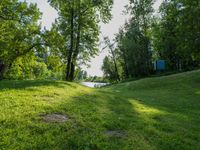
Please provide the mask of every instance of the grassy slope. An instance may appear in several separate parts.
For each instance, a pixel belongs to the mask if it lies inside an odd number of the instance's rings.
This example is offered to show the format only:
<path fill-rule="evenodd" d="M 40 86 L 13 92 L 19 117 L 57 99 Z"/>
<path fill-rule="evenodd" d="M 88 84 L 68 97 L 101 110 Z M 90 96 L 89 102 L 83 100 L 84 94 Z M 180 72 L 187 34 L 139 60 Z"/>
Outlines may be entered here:
<path fill-rule="evenodd" d="M 0 82 L 0 149 L 66 149 L 132 149 L 188 149 L 199 149 L 200 145 L 200 70 L 186 73 L 158 78 L 151 78 L 120 84 L 105 88 L 99 89 L 92 89 L 73 83 L 50 81 L 6 81 Z M 55 112 L 70 116 L 70 121 L 64 123 L 46 123 L 41 119 L 41 115 Z M 116 131 L 121 132 L 125 135 L 121 137 L 109 136 L 104 131 Z"/>

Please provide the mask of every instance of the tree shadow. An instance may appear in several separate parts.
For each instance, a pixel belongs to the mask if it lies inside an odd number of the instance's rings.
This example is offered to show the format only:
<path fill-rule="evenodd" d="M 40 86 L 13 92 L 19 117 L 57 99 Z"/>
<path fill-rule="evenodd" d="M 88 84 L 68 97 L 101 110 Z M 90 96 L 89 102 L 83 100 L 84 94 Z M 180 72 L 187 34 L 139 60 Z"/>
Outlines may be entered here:
<path fill-rule="evenodd" d="M 97 89 L 90 93 L 87 93 L 72 97 L 70 102 L 64 103 L 58 106 L 58 110 L 62 110 L 70 113 L 76 121 L 76 124 L 80 130 L 75 131 L 74 135 L 81 135 L 83 139 L 87 137 L 93 138 L 92 143 L 101 148 L 102 140 L 105 141 L 104 146 L 108 149 L 124 149 L 131 145 L 135 148 L 139 147 L 143 149 L 150 149 L 154 148 L 161 149 L 185 149 L 193 147 L 196 148 L 199 146 L 198 139 L 198 134 L 195 134 L 199 127 L 196 121 L 200 120 L 195 118 L 194 114 L 191 114 L 193 110 L 182 110 L 182 106 L 177 109 L 169 107 L 169 103 L 159 103 L 158 101 L 166 100 L 166 98 L 159 98 L 158 95 L 152 95 L 148 93 L 147 95 L 143 96 L 139 94 L 123 96 L 122 92 Z M 115 132 L 122 131 L 127 134 L 125 137 L 105 136 L 105 131 Z M 88 141 L 83 140 L 79 140 L 78 143 L 88 143 Z M 194 107 L 196 112 L 199 116 L 200 114 L 199 110 L 197 111 L 195 105 Z M 179 102 L 173 104 L 178 106 Z M 157 101 L 153 100 L 157 97 Z"/>
<path fill-rule="evenodd" d="M 173 89 L 159 89 L 153 88 L 146 90 L 130 89 L 129 94 L 125 95 L 121 91 L 121 96 L 126 98 L 126 99 L 133 104 L 134 110 L 140 113 L 140 121 L 143 121 L 146 127 L 147 131 L 153 134 L 157 133 L 157 136 L 160 137 L 166 134 L 171 137 L 165 137 L 165 143 L 160 139 L 160 146 L 161 144 L 165 150 L 168 146 L 169 149 L 190 149 L 192 144 L 196 148 L 200 146 L 198 140 L 200 136 L 195 133 L 200 132 L 199 124 L 200 126 L 200 102 L 199 104 L 200 95 L 196 94 L 197 87 L 184 86 L 180 86 L 176 89 L 172 88 Z M 150 127 L 149 125 L 149 120 L 152 120 Z"/>
<path fill-rule="evenodd" d="M 187 98 L 191 97 L 191 93 L 193 90 L 189 91 L 186 97 L 182 97 L 178 91 L 175 96 L 171 91 L 163 91 L 151 90 L 142 92 L 131 89 L 128 93 L 118 89 L 109 89 L 94 89 L 83 91 L 80 93 L 67 98 L 62 97 L 62 101 L 45 106 L 43 112 L 50 113 L 60 113 L 69 116 L 69 122 L 62 124 L 44 124 L 37 115 L 33 117 L 34 124 L 29 125 L 29 131 L 25 125 L 21 127 L 28 131 L 26 131 L 27 137 L 27 142 L 36 141 L 32 144 L 39 149 L 48 149 L 50 148 L 69 149 L 138 149 L 197 149 L 200 145 L 198 141 L 199 137 L 198 133 L 199 129 L 200 113 L 198 109 L 199 105 L 189 105 Z M 61 88 L 65 85 L 71 84 L 64 82 L 58 83 L 55 81 L 31 81 L 35 83 L 28 82 L 25 86 L 22 82 L 16 83 L 18 84 L 14 89 L 24 89 L 24 87 L 45 86 L 43 85 L 57 86 Z M 199 95 L 196 95 L 190 102 L 198 103 Z M 124 133 L 124 136 L 107 135 L 106 132 L 120 134 Z M 175 102 L 174 97 L 180 97 Z M 49 140 L 47 141 L 43 140 L 45 136 Z M 45 97 L 46 99 L 50 99 L 50 97 Z M 15 124 L 17 120 L 12 123 Z"/>
<path fill-rule="evenodd" d="M 33 87 L 48 86 L 52 86 L 60 88 L 64 88 L 65 86 L 69 86 L 73 88 L 77 88 L 75 86 L 70 83 L 62 81 L 46 80 L 30 80 L 18 81 L 12 80 L 14 81 L 0 81 L 0 90 L 11 89 L 19 89 L 17 90 L 22 89 L 33 90 L 35 90 L 30 88 Z"/>

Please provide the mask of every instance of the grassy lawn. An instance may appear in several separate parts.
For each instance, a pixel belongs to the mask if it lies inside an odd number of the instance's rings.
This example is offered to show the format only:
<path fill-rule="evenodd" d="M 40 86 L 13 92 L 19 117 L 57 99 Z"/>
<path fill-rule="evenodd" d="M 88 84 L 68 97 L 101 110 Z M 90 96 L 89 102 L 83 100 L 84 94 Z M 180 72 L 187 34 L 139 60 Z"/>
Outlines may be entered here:
<path fill-rule="evenodd" d="M 93 89 L 85 87 L 75 83 L 51 81 L 0 81 L 0 149 L 17 149 L 21 150 L 26 149 L 57 150 L 78 149 L 91 150 L 102 149 L 115 150 L 144 149 L 148 150 L 155 149 L 162 150 L 167 149 L 171 150 L 200 149 L 200 71 L 194 71 L 181 74 L 155 78 L 148 78 L 136 81 L 124 83 L 100 89 Z M 45 114 L 59 114 L 67 117 L 66 122 L 52 122 L 44 120 Z"/>

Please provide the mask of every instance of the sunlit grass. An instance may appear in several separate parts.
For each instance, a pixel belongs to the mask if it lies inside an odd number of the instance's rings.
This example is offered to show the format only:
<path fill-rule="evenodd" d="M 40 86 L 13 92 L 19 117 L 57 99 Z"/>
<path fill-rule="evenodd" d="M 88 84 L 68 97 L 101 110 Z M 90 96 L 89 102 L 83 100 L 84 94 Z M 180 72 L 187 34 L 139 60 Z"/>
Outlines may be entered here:
<path fill-rule="evenodd" d="M 195 71 L 187 73 L 158 78 L 149 78 L 132 82 L 121 84 L 99 89 L 92 89 L 73 83 L 53 81 L 0 81 L 0 149 L 64 149 L 121 149 L 148 149 L 170 149 L 199 149 L 200 145 L 200 117 L 200 92 L 200 71 Z M 49 123 L 44 121 L 41 116 L 46 114 L 57 113 L 65 115 L 69 117 L 68 121 L 64 123 Z M 106 133 L 117 133 L 112 136 Z"/>
<path fill-rule="evenodd" d="M 135 110 L 139 113 L 143 115 L 163 115 L 168 113 L 164 111 L 162 111 L 161 110 L 151 107 L 147 106 L 143 104 L 136 100 L 131 100 L 133 99 L 129 100 L 129 101 L 133 106 L 134 110 Z"/>
<path fill-rule="evenodd" d="M 197 91 L 196 94 L 200 95 L 200 91 Z"/>

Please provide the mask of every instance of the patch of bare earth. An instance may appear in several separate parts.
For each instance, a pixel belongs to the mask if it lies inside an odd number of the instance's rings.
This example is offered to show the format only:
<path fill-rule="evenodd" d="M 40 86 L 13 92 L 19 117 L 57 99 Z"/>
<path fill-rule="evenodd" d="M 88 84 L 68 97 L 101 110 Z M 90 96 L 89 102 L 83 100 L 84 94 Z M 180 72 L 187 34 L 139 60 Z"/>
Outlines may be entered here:
<path fill-rule="evenodd" d="M 69 117 L 65 115 L 56 113 L 51 113 L 53 114 L 47 114 L 42 116 L 43 121 L 49 123 L 63 123 L 69 120 Z"/>
<path fill-rule="evenodd" d="M 124 131 L 116 130 L 108 130 L 103 133 L 106 135 L 112 137 L 126 137 L 127 135 Z"/>

